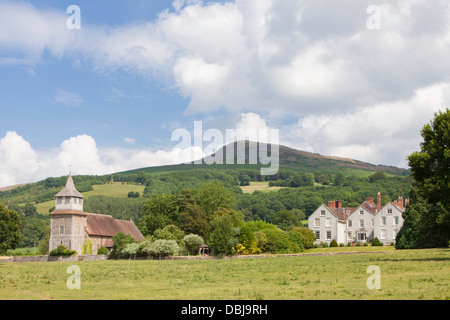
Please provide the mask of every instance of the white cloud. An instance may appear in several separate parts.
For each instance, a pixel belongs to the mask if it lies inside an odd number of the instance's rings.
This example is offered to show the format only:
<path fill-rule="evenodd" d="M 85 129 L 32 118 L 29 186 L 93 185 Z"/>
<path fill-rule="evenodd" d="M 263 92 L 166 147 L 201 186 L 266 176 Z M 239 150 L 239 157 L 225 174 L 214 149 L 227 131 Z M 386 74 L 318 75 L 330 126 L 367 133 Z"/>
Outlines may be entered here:
<path fill-rule="evenodd" d="M 53 98 L 53 100 L 57 103 L 62 104 L 66 106 L 77 106 L 81 105 L 84 101 L 83 100 L 79 95 L 66 90 L 58 89 L 55 94 Z"/>
<path fill-rule="evenodd" d="M 15 132 L 8 132 L 0 141 L 0 187 L 36 181 L 52 176 L 59 176 L 67 174 L 71 166 L 73 174 L 80 174 L 99 175 L 146 167 L 175 164 L 191 161 L 190 157 L 183 157 L 182 149 L 174 147 L 168 150 L 159 150 L 153 151 L 142 149 L 99 148 L 94 138 L 88 135 L 79 135 L 63 141 L 59 147 L 48 150 L 36 150 L 21 136 Z M 203 151 L 193 145 L 190 151 L 197 159 L 204 156 Z"/>
<path fill-rule="evenodd" d="M 135 143 L 135 139 L 134 138 L 130 138 L 126 137 L 122 140 L 128 144 L 133 144 Z"/>

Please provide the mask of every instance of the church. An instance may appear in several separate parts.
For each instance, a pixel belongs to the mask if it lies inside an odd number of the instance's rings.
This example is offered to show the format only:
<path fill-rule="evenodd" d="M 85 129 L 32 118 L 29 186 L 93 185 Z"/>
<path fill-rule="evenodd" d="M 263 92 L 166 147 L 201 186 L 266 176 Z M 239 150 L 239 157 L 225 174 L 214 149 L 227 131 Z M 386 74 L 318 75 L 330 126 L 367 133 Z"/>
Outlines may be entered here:
<path fill-rule="evenodd" d="M 98 249 L 103 245 L 110 250 L 113 246 L 113 236 L 120 232 L 131 235 L 137 241 L 141 240 L 144 238 L 132 220 L 128 221 L 115 219 L 111 216 L 84 212 L 83 207 L 83 203 L 84 197 L 75 187 L 71 174 L 70 173 L 65 186 L 60 192 L 55 195 L 55 210 L 50 213 L 51 219 L 50 230 L 49 251 L 56 249 L 59 245 L 63 245 L 68 248 L 76 251 L 80 256 L 82 253 L 82 247 L 90 238 L 92 242 L 92 254 L 97 254 Z"/>

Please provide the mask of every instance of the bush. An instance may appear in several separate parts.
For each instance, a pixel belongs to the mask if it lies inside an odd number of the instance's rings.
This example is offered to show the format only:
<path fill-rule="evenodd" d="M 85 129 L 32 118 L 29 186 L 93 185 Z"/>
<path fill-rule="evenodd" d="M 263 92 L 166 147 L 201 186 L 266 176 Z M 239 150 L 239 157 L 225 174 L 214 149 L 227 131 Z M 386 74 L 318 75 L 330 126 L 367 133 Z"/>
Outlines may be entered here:
<path fill-rule="evenodd" d="M 379 237 L 375 237 L 372 242 L 372 246 L 380 246 L 382 245 L 379 239 L 377 238 Z"/>
<path fill-rule="evenodd" d="M 128 244 L 133 243 L 135 242 L 133 237 L 130 235 L 119 232 L 113 238 L 114 245 L 110 253 L 110 257 L 113 258 L 120 258 L 122 255 L 122 251 Z"/>
<path fill-rule="evenodd" d="M 340 247 L 344 247 L 344 243 L 340 243 L 339 245 Z"/>
<path fill-rule="evenodd" d="M 305 249 L 309 249 L 313 247 L 313 244 L 316 240 L 314 232 L 307 227 L 297 227 L 299 228 L 295 228 L 291 231 L 295 232 L 300 233 L 304 239 L 304 247 Z"/>
<path fill-rule="evenodd" d="M 147 249 L 148 254 L 152 256 L 162 258 L 160 257 L 170 256 L 178 254 L 180 250 L 179 246 L 175 240 L 165 240 L 159 239 L 152 243 Z"/>
<path fill-rule="evenodd" d="M 50 256 L 70 256 L 75 255 L 78 253 L 74 250 L 69 249 L 63 245 L 59 245 L 58 247 L 50 252 Z"/>
<path fill-rule="evenodd" d="M 327 242 L 326 242 L 324 243 L 323 244 L 323 248 L 328 248 L 328 246 L 329 246 Z"/>
<path fill-rule="evenodd" d="M 266 229 L 261 231 L 266 235 L 268 241 L 265 246 L 265 252 L 274 253 L 287 253 L 291 252 L 292 245 L 287 235 L 280 229 Z"/>
<path fill-rule="evenodd" d="M 330 242 L 330 247 L 338 247 L 337 241 L 334 239 Z"/>
<path fill-rule="evenodd" d="M 203 238 L 201 236 L 193 234 L 189 234 L 184 237 L 183 240 L 185 244 L 185 247 L 188 253 L 192 255 L 196 255 L 198 252 L 198 247 L 205 243 L 204 242 Z"/>
<path fill-rule="evenodd" d="M 108 255 L 109 253 L 109 251 L 105 246 L 101 245 L 98 250 L 97 253 L 97 255 Z"/>
<path fill-rule="evenodd" d="M 130 258 L 135 259 L 138 252 L 139 248 L 140 245 L 137 243 L 129 243 L 131 244 L 127 244 L 123 249 L 121 253 L 121 256 L 125 258 Z"/>

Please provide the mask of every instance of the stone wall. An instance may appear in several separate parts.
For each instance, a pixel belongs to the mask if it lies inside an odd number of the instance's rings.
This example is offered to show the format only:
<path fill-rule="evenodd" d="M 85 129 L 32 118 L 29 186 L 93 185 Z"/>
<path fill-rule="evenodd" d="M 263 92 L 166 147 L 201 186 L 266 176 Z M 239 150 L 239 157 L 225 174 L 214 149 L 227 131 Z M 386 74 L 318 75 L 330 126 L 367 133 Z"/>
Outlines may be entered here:
<path fill-rule="evenodd" d="M 71 262 L 86 261 L 90 261 L 107 260 L 107 255 L 76 255 L 67 257 L 59 256 L 40 255 L 38 256 L 17 256 L 6 258 L 0 259 L 0 263 L 13 262 Z"/>

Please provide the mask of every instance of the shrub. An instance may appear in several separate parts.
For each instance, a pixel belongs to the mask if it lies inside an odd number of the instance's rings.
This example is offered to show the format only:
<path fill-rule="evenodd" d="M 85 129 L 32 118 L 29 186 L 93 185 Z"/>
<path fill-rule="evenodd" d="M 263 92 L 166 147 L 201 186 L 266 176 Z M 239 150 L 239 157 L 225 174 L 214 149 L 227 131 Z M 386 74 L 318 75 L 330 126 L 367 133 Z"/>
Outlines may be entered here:
<path fill-rule="evenodd" d="M 129 243 L 131 244 L 127 244 L 123 249 L 121 253 L 121 256 L 125 258 L 130 258 L 135 259 L 139 249 L 139 244 L 137 243 Z"/>
<path fill-rule="evenodd" d="M 114 245 L 110 253 L 110 257 L 113 258 L 120 258 L 122 254 L 122 250 L 129 244 L 134 242 L 134 238 L 130 235 L 119 232 L 113 238 Z"/>
<path fill-rule="evenodd" d="M 108 255 L 109 253 L 109 251 L 105 246 L 101 245 L 98 250 L 97 253 L 99 255 Z"/>
<path fill-rule="evenodd" d="M 344 247 L 344 243 L 340 243 L 339 245 L 340 247 Z"/>
<path fill-rule="evenodd" d="M 323 248 L 328 248 L 328 246 L 329 246 L 327 242 L 326 242 L 324 243 L 323 244 Z"/>
<path fill-rule="evenodd" d="M 372 246 L 380 246 L 382 245 L 379 239 L 377 238 L 379 237 L 375 237 L 372 242 Z"/>
<path fill-rule="evenodd" d="M 198 253 L 198 249 L 203 243 L 204 245 L 204 240 L 201 236 L 194 234 L 189 234 L 184 237 L 183 240 L 184 241 L 187 252 L 192 255 L 196 255 Z"/>
<path fill-rule="evenodd" d="M 305 240 L 302 234 L 298 232 L 293 231 L 289 231 L 288 233 L 288 237 L 291 243 L 291 250 L 293 253 L 302 252 L 305 250 Z"/>
<path fill-rule="evenodd" d="M 330 242 L 330 247 L 338 247 L 337 241 L 334 239 Z"/>
<path fill-rule="evenodd" d="M 165 240 L 159 239 L 154 242 L 149 246 L 147 250 L 149 254 L 150 255 L 156 257 L 156 256 L 160 258 L 162 257 L 175 255 L 179 253 L 180 249 L 180 248 L 176 241 L 174 240 Z"/>
<path fill-rule="evenodd" d="M 314 232 L 307 227 L 297 227 L 299 228 L 294 228 L 292 231 L 296 232 L 301 234 L 304 239 L 304 247 L 305 249 L 309 249 L 313 247 L 313 243 L 317 240 L 316 239 Z"/>
<path fill-rule="evenodd" d="M 59 245 L 58 247 L 50 252 L 50 256 L 70 256 L 75 255 L 78 253 L 74 250 L 69 249 L 63 245 Z"/>
<path fill-rule="evenodd" d="M 268 241 L 265 246 L 265 251 L 271 253 L 284 253 L 291 252 L 292 245 L 287 235 L 280 229 L 266 229 L 261 231 L 265 233 L 265 234 L 268 240 Z"/>

